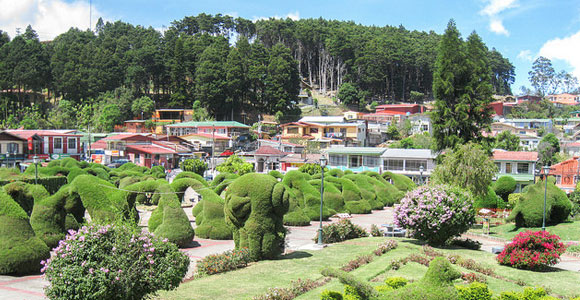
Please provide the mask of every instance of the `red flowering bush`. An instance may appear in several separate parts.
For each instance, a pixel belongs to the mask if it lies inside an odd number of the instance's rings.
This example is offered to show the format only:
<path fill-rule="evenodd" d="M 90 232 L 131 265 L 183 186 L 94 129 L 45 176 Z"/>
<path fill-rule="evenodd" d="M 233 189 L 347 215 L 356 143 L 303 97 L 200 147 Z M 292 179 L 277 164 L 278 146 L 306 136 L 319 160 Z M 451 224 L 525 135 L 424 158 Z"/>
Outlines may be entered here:
<path fill-rule="evenodd" d="M 497 257 L 498 263 L 522 269 L 538 270 L 556 264 L 566 249 L 564 243 L 560 242 L 560 237 L 545 231 L 526 231 L 518 234 L 504 249 Z"/>
<path fill-rule="evenodd" d="M 223 253 L 219 254 L 209 255 L 205 257 L 198 262 L 196 266 L 198 274 L 203 275 L 201 274 L 210 275 L 229 271 L 245 267 L 252 261 L 249 250 L 248 248 L 242 248 L 239 250 L 235 250 L 227 251 Z"/>

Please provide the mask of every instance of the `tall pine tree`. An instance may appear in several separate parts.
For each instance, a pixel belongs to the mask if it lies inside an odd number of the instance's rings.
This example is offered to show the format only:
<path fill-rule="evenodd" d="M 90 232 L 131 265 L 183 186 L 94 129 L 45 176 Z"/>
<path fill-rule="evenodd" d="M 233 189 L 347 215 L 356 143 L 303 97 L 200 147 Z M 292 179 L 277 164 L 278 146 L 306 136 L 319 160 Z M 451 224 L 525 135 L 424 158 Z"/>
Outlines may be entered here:
<path fill-rule="evenodd" d="M 435 67 L 433 83 L 433 92 L 435 99 L 435 109 L 431 115 L 436 145 L 437 150 L 453 148 L 457 145 L 473 141 L 480 142 L 483 138 L 481 129 L 489 129 L 492 120 L 489 105 L 491 101 L 492 89 L 490 81 L 491 72 L 486 55 L 487 50 L 477 34 L 470 35 L 467 42 L 463 42 L 454 21 L 450 20 L 439 46 Z"/>

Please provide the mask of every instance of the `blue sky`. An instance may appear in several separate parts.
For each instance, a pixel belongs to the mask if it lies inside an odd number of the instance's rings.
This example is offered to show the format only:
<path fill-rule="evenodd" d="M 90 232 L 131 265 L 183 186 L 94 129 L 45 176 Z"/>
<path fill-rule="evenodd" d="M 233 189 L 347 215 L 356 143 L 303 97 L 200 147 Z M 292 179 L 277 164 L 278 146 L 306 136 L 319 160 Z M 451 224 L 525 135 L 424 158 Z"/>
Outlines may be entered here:
<path fill-rule="evenodd" d="M 580 1 L 576 0 L 409 0 L 307 1 L 227 0 L 220 1 L 156 0 L 92 0 L 93 24 L 99 16 L 107 20 L 119 20 L 160 29 L 170 25 L 171 21 L 204 12 L 210 14 L 222 13 L 252 19 L 271 17 L 312 18 L 322 17 L 327 19 L 350 20 L 367 25 L 402 25 L 411 30 L 435 31 L 442 34 L 449 19 L 454 18 L 464 37 L 474 30 L 478 32 L 489 47 L 495 47 L 516 66 L 516 82 L 511 88 L 516 94 L 522 85 L 529 86 L 528 75 L 533 59 L 541 55 L 551 58 L 556 70 L 566 70 L 580 78 Z M 13 36 L 17 28 L 22 28 L 31 23 L 42 38 L 49 39 L 71 27 L 88 28 L 88 0 L 0 0 L 0 29 L 7 31 Z"/>

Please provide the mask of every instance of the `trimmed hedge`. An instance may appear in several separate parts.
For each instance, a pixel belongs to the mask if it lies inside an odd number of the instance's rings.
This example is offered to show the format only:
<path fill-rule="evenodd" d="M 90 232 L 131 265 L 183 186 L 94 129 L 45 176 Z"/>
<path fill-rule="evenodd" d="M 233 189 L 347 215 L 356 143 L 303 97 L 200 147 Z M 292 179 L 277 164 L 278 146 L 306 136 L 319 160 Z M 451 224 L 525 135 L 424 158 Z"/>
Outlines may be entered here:
<path fill-rule="evenodd" d="M 193 215 L 195 216 L 196 228 L 196 235 L 202 238 L 218 240 L 229 240 L 233 238 L 232 229 L 226 225 L 224 211 L 225 200 L 211 190 L 206 188 L 196 191 L 202 196 L 202 200 L 196 204 L 193 210 Z"/>
<path fill-rule="evenodd" d="M 485 195 L 476 197 L 474 203 L 474 207 L 477 211 L 478 210 L 482 208 L 505 208 L 506 206 L 506 202 L 494 192 L 494 189 L 490 186 L 488 189 L 488 193 Z"/>
<path fill-rule="evenodd" d="M 333 215 L 340 211 L 344 211 L 344 203 L 341 192 L 334 184 L 329 181 L 325 180 L 324 185 L 324 190 L 323 203 L 330 211 Z M 310 184 L 317 189 L 320 190 L 321 180 L 314 179 L 309 181 Z"/>
<path fill-rule="evenodd" d="M 63 176 L 53 176 L 51 177 L 42 177 L 38 178 L 38 184 L 43 186 L 50 194 L 56 193 L 62 186 L 67 184 L 67 177 Z M 19 181 L 30 184 L 35 184 L 35 178 L 33 177 L 32 179 L 28 178 L 29 179 L 19 179 Z M 17 181 L 11 180 L 2 180 L 0 183 L 0 187 Z"/>
<path fill-rule="evenodd" d="M 64 239 L 65 235 L 65 221 L 66 217 L 65 204 L 65 192 L 58 192 L 54 195 L 49 197 L 45 189 L 40 186 L 29 185 L 27 189 L 31 190 L 35 189 L 39 190 L 36 194 L 44 194 L 44 197 L 35 198 L 35 204 L 30 219 L 30 223 L 36 235 L 45 242 L 48 247 L 53 248 L 57 246 L 60 240 Z"/>
<path fill-rule="evenodd" d="M 26 212 L 8 195 L 0 191 L 0 275 L 11 274 L 23 275 L 40 272 L 41 266 L 40 262 L 50 257 L 50 250 L 45 243 L 36 236 L 29 222 Z"/>
<path fill-rule="evenodd" d="M 437 257 L 430 262 L 428 270 L 422 279 L 416 282 L 407 285 L 390 293 L 389 292 L 390 299 L 413 300 L 433 299 L 434 300 L 448 300 L 457 299 L 457 291 L 453 285 L 453 280 L 457 279 L 461 277 L 461 273 L 454 269 L 447 259 L 442 257 Z"/>
<path fill-rule="evenodd" d="M 283 225 L 283 217 L 289 207 L 289 198 L 288 187 L 271 176 L 263 174 L 250 173 L 240 177 L 231 183 L 226 193 L 224 213 L 225 211 L 226 224 L 233 227 L 233 235 L 236 249 L 249 248 L 251 258 L 255 260 L 274 258 L 283 253 L 286 231 Z"/>
<path fill-rule="evenodd" d="M 79 195 L 83 205 L 87 210 L 93 220 L 108 222 L 114 221 L 118 218 L 119 214 L 123 214 L 127 217 L 131 216 L 135 217 L 135 208 L 129 206 L 124 196 L 124 192 L 117 190 L 114 185 L 106 181 L 91 175 L 81 175 L 76 177 L 72 184 L 75 193 Z"/>
<path fill-rule="evenodd" d="M 290 207 L 291 211 L 298 207 L 302 208 L 302 211 L 312 220 L 318 220 L 320 217 L 320 191 L 314 187 L 309 183 L 309 176 L 306 174 L 296 170 L 293 170 L 286 173 L 282 182 L 285 185 L 291 190 L 290 194 Z M 327 207 L 323 207 L 323 219 L 326 220 L 334 214 Z"/>
<path fill-rule="evenodd" d="M 353 174 L 349 175 L 345 175 L 344 178 L 349 179 L 355 183 L 360 189 L 362 198 L 370 204 L 372 209 L 383 209 L 384 204 L 377 200 L 377 196 L 375 192 L 374 186 L 367 180 L 368 176 L 361 174 Z"/>
<path fill-rule="evenodd" d="M 180 247 L 184 247 L 192 242 L 195 235 L 194 229 L 193 229 L 185 212 L 181 207 L 180 202 L 169 184 L 161 184 L 156 191 L 160 193 L 159 205 L 152 213 L 148 223 L 149 231 L 160 237 L 166 238 Z"/>
<path fill-rule="evenodd" d="M 127 202 L 130 206 L 134 206 L 136 203 L 143 204 L 151 204 L 156 205 L 159 201 L 160 195 L 154 193 L 159 187 L 160 185 L 167 184 L 167 180 L 159 179 L 157 180 L 149 180 L 143 181 L 124 187 L 125 190 L 132 191 L 127 193 Z M 148 193 L 150 197 L 148 199 Z"/>
<path fill-rule="evenodd" d="M 521 196 L 521 200 L 517 203 L 508 219 L 510 221 L 515 221 L 517 227 L 539 227 L 542 225 L 543 213 L 544 193 L 545 185 L 544 181 L 539 181 L 533 185 L 528 185 L 524 192 Z M 554 184 L 551 178 L 547 186 L 546 213 L 546 224 L 554 225 L 565 221 L 568 217 L 572 208 L 572 204 L 564 192 Z"/>
<path fill-rule="evenodd" d="M 495 193 L 499 196 L 505 201 L 508 201 L 508 196 L 515 191 L 517 183 L 516 181 L 513 177 L 509 176 L 502 176 L 494 183 L 493 188 Z"/>
<path fill-rule="evenodd" d="M 221 195 L 221 194 L 229 185 L 232 182 L 240 176 L 238 174 L 228 173 L 220 173 L 211 183 L 210 185 L 213 189 L 216 194 Z"/>
<path fill-rule="evenodd" d="M 394 186 L 398 189 L 403 192 L 407 192 L 415 188 L 416 184 L 408 177 L 404 175 L 392 173 L 393 172 L 386 172 L 382 175 L 384 179 L 392 181 Z"/>
<path fill-rule="evenodd" d="M 80 175 L 85 175 L 89 173 L 83 169 L 76 167 L 70 169 L 68 174 L 67 177 L 67 183 L 72 183 L 72 182 L 76 177 Z"/>
<path fill-rule="evenodd" d="M 200 175 L 196 173 L 192 172 L 188 172 L 184 171 L 185 172 L 181 172 L 173 179 L 175 180 L 183 178 L 192 178 L 197 180 L 203 184 L 205 186 L 209 186 L 208 182 Z"/>

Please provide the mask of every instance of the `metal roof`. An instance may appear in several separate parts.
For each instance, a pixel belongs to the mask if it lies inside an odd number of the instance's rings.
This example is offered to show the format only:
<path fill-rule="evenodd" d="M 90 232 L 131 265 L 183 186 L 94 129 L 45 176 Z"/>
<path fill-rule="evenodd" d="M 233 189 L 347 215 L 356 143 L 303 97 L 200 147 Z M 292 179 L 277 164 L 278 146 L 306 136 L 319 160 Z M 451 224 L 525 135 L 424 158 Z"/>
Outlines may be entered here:
<path fill-rule="evenodd" d="M 378 156 L 382 154 L 386 150 L 385 148 L 371 147 L 333 147 L 326 150 L 325 153 L 330 154 L 343 154 L 366 155 L 374 155 Z"/>
<path fill-rule="evenodd" d="M 407 158 L 428 159 L 432 159 L 436 158 L 436 155 L 432 153 L 432 151 L 428 149 L 406 149 L 388 148 L 381 156 L 385 158 Z"/>
<path fill-rule="evenodd" d="M 193 121 L 188 121 L 190 122 L 185 122 L 168 125 L 166 126 L 169 127 L 208 127 L 212 126 L 219 127 L 233 127 L 246 128 L 250 128 L 250 126 L 241 123 L 236 121 L 203 121 L 199 122 Z"/>
<path fill-rule="evenodd" d="M 322 123 L 340 123 L 344 122 L 344 117 L 342 116 L 305 116 L 298 121 L 301 122 Z"/>

